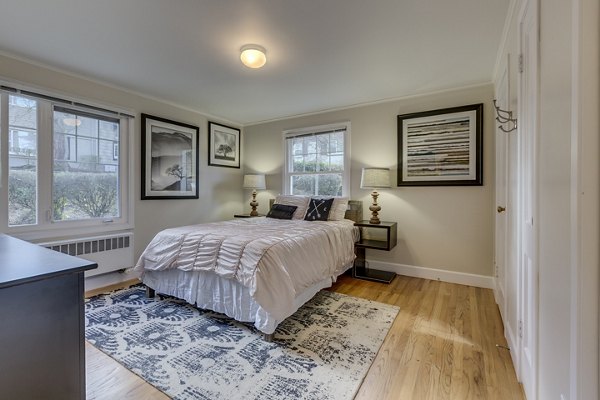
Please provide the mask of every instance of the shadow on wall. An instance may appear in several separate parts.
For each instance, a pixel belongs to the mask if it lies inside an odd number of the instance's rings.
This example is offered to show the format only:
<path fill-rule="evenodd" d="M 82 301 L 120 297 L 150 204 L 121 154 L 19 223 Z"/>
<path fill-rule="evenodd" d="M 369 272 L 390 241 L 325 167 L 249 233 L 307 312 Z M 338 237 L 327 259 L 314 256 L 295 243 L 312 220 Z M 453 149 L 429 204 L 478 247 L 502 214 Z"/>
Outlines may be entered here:
<path fill-rule="evenodd" d="M 233 219 L 234 214 L 240 213 L 241 202 L 245 202 L 245 197 L 243 197 L 243 192 L 241 180 L 237 176 L 231 179 L 227 179 L 214 183 L 213 189 L 213 193 L 219 193 L 219 196 L 228 200 L 220 202 L 210 214 L 210 220 L 201 222 L 209 222 Z"/>
<path fill-rule="evenodd" d="M 367 260 L 371 260 L 376 261 L 397 263 L 397 260 L 401 260 L 401 263 L 407 265 L 417 265 L 415 259 L 408 246 L 405 240 L 398 237 L 396 246 L 388 252 L 383 251 L 379 250 L 371 250 L 367 249 L 367 255 L 366 253 Z"/>

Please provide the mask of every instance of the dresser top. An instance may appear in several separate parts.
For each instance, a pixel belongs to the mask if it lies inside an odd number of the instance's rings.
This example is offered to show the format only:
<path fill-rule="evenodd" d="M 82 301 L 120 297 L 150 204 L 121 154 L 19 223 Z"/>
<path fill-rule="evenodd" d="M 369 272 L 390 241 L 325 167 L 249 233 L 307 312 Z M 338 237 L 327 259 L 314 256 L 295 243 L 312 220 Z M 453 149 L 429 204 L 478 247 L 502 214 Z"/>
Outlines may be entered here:
<path fill-rule="evenodd" d="M 94 262 L 63 254 L 4 234 L 0 234 L 0 288 L 8 287 L 49 278 L 60 275 L 81 272 L 91 269 L 97 268 L 97 264 Z"/>

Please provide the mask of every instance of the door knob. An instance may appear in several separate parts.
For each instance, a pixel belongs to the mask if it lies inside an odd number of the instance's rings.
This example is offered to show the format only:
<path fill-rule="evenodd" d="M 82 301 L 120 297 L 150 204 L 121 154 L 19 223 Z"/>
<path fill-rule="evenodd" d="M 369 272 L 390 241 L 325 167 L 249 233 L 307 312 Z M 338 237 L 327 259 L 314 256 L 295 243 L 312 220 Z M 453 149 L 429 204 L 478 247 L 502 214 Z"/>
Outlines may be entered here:
<path fill-rule="evenodd" d="M 501 206 L 498 206 L 497 208 L 497 212 L 500 213 L 504 212 L 505 210 L 506 212 L 506 208 Z"/>

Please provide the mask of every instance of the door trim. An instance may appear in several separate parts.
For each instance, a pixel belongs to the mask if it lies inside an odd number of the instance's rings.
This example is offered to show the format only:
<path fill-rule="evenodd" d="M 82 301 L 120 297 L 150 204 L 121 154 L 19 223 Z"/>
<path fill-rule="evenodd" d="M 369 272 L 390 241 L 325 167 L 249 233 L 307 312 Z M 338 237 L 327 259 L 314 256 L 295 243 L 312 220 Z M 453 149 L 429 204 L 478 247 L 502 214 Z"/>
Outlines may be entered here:
<path fill-rule="evenodd" d="M 496 186 L 495 197 L 495 207 L 502 206 L 506 208 L 504 215 L 503 232 L 498 232 L 498 217 L 497 210 L 495 210 L 495 239 L 494 264 L 495 268 L 494 279 L 494 289 L 496 302 L 499 306 L 502 317 L 504 321 L 508 320 L 507 309 L 507 288 L 508 278 L 507 274 L 508 268 L 508 260 L 509 216 L 513 211 L 511 206 L 509 206 L 509 191 L 510 191 L 508 170 L 509 166 L 509 145 L 508 134 L 499 129 L 497 123 L 494 130 L 496 139 L 496 171 L 495 182 Z M 507 53 L 504 65 L 499 75 L 500 77 L 495 88 L 495 97 L 498 102 L 499 107 L 503 109 L 509 109 L 510 97 L 510 54 Z M 498 155 L 499 137 L 504 141 L 502 154 L 503 162 L 501 166 L 503 170 L 502 175 L 498 176 Z M 503 181 L 504 190 L 502 198 L 498 197 L 499 192 L 498 187 L 500 177 Z M 503 249 L 498 249 L 498 234 L 502 234 Z M 498 265 L 498 258 L 499 250 L 503 252 L 502 256 L 504 265 Z"/>
<path fill-rule="evenodd" d="M 526 396 L 531 399 L 536 399 L 538 392 L 538 367 L 539 299 L 538 232 L 539 220 L 538 197 L 539 190 L 538 171 L 539 129 L 539 16 L 539 0 L 525 0 L 519 16 L 519 52 L 522 58 L 518 63 L 524 65 L 518 76 L 518 98 L 519 106 L 518 153 L 519 200 L 518 225 L 519 249 L 517 286 L 518 290 L 518 339 L 518 360 L 517 376 L 522 383 Z M 523 243 L 529 241 L 530 266 L 526 269 L 524 257 L 527 253 Z M 526 224 L 530 224 L 530 238 L 526 237 Z M 532 130 L 529 136 L 524 133 L 529 126 Z M 527 358 L 530 360 L 529 368 L 525 368 Z M 526 35 L 525 25 L 528 21 L 529 25 Z M 526 162 L 531 170 L 526 171 Z"/>

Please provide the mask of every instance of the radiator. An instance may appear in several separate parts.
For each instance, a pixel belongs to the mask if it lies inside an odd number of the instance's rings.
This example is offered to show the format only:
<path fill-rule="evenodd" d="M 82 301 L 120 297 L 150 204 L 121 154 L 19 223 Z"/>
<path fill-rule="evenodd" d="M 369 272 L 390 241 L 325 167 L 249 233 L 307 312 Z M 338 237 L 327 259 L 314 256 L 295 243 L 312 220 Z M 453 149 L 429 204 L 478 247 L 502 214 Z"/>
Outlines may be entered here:
<path fill-rule="evenodd" d="M 132 267 L 134 262 L 133 237 L 133 233 L 120 233 L 115 234 L 100 236 L 68 239 L 42 243 L 38 243 L 39 245 L 55 251 L 89 260 L 98 263 L 98 268 L 84 272 L 86 277 L 103 274 Z"/>

